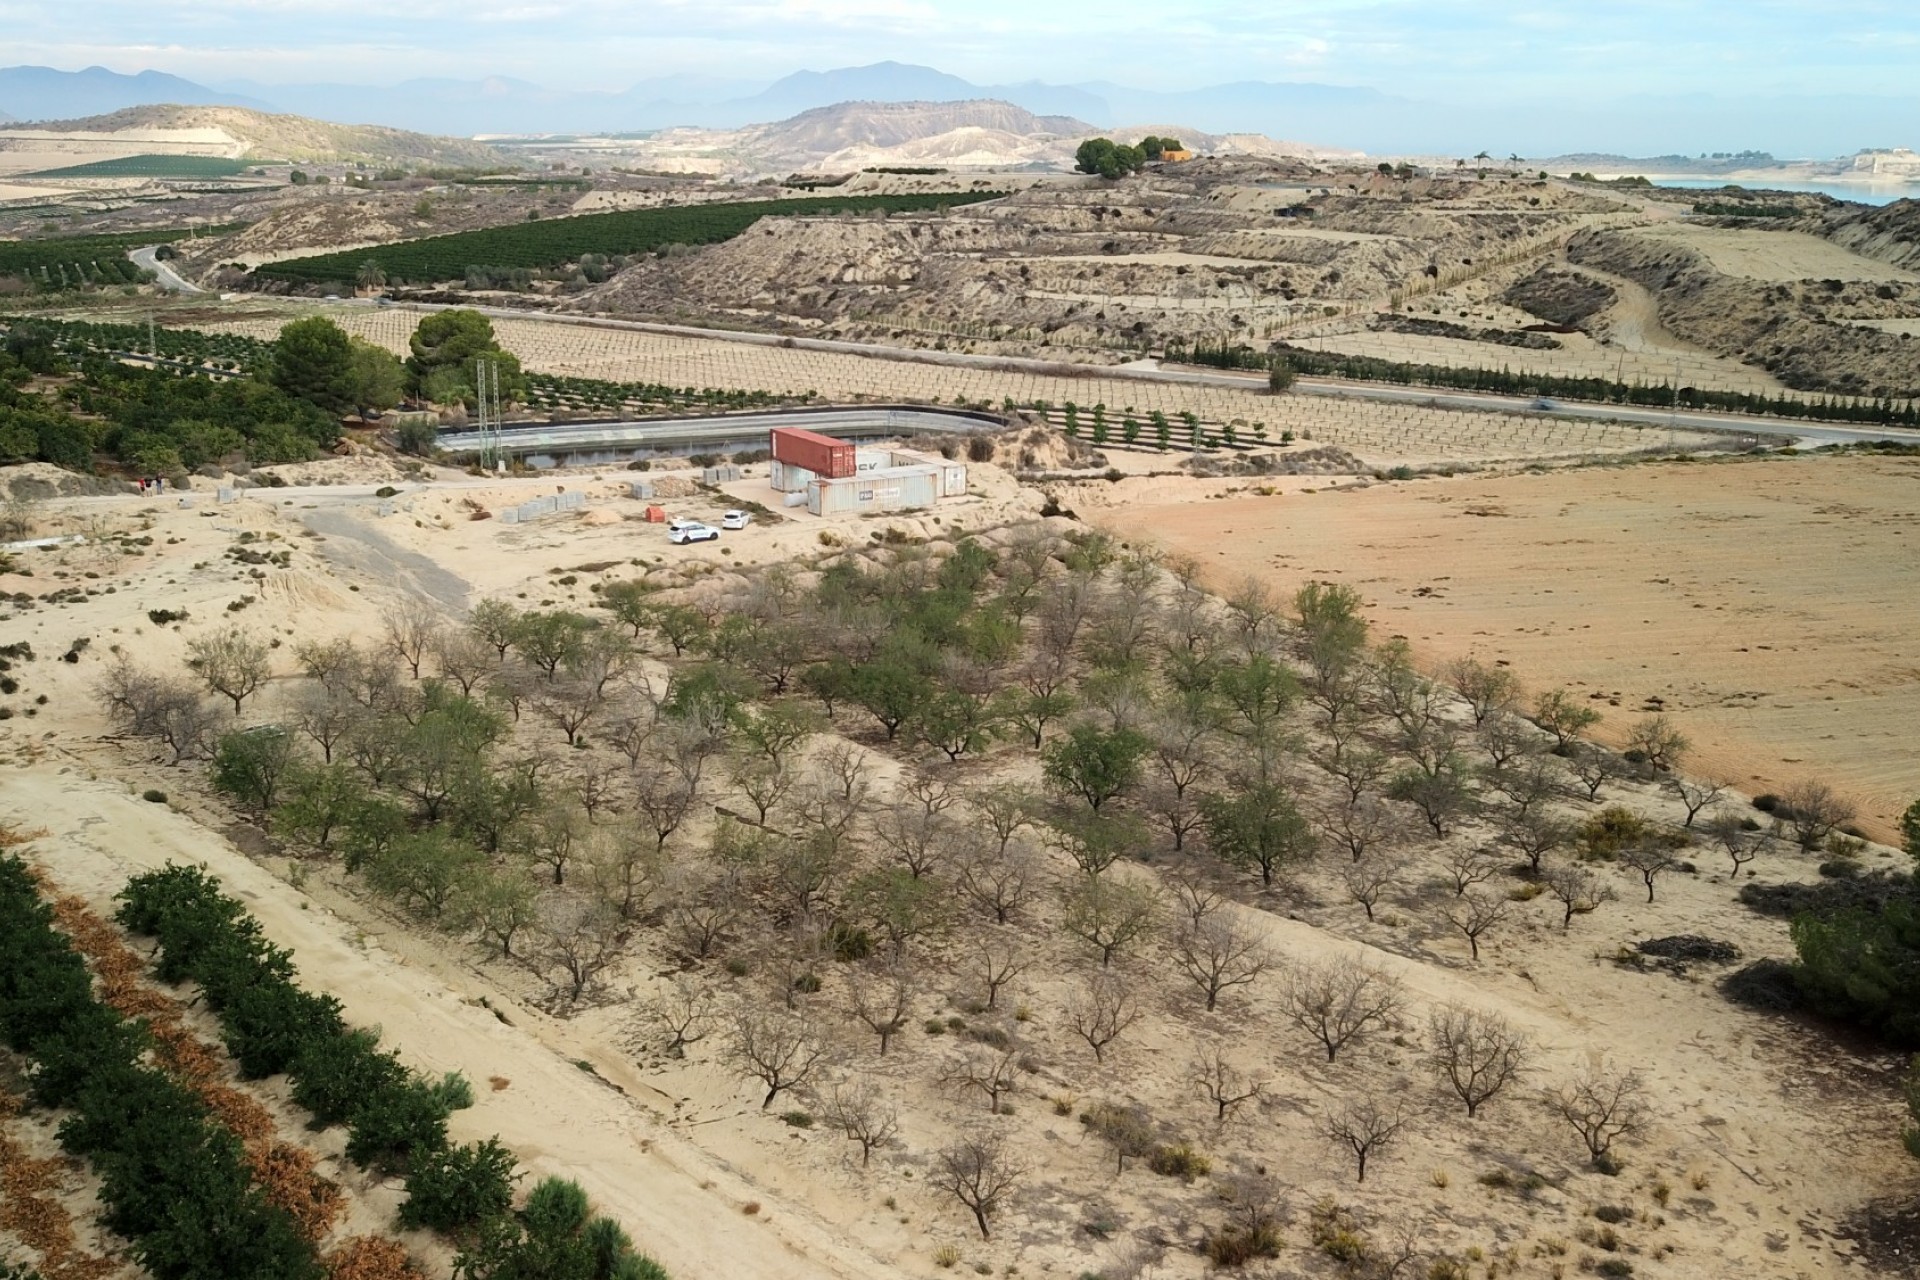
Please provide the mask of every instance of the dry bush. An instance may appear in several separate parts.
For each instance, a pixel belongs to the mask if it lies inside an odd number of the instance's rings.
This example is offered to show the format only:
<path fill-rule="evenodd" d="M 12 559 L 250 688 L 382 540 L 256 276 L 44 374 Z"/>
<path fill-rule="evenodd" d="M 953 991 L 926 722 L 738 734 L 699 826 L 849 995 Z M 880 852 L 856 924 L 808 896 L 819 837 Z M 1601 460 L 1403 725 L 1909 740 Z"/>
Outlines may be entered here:
<path fill-rule="evenodd" d="M 373 1237 L 364 1236 L 348 1239 L 324 1257 L 327 1280 L 424 1280 L 424 1275 L 413 1263 L 404 1247 L 394 1241 Z"/>
<path fill-rule="evenodd" d="M 1128 981 L 1112 971 L 1103 969 L 1089 976 L 1069 1004 L 1067 1012 L 1069 1025 L 1091 1048 L 1098 1062 L 1104 1062 L 1104 1050 L 1139 1019 L 1141 1012 Z"/>

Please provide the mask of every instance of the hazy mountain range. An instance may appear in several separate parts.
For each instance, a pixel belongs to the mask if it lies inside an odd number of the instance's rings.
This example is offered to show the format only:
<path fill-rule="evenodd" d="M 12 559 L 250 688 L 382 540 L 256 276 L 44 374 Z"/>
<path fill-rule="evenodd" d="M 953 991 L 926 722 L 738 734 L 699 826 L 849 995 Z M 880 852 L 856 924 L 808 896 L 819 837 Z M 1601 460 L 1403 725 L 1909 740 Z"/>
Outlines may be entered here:
<path fill-rule="evenodd" d="M 807 110 L 844 102 L 947 102 L 990 99 L 1012 103 L 1038 115 L 1074 117 L 1105 129 L 1160 120 L 1215 134 L 1256 133 L 1383 154 L 1561 154 L 1579 152 L 1685 153 L 1763 150 L 1782 156 L 1833 156 L 1920 141 L 1920 97 L 1714 97 L 1706 94 L 1622 97 L 1569 115 L 1565 103 L 1469 106 L 1411 100 L 1370 89 L 1295 82 L 1240 82 L 1177 92 L 1154 92 L 1112 82 L 979 84 L 927 67 L 884 61 L 870 66 L 795 73 L 770 83 L 686 75 L 647 78 L 620 92 L 553 89 L 510 78 L 420 79 L 380 85 L 230 83 L 212 88 L 150 70 L 128 77 L 98 67 L 71 73 L 36 67 L 0 68 L 0 112 L 24 120 L 66 119 L 159 102 L 245 106 L 337 122 L 377 124 L 445 135 L 637 132 L 680 126 L 726 129 L 786 119 Z"/>

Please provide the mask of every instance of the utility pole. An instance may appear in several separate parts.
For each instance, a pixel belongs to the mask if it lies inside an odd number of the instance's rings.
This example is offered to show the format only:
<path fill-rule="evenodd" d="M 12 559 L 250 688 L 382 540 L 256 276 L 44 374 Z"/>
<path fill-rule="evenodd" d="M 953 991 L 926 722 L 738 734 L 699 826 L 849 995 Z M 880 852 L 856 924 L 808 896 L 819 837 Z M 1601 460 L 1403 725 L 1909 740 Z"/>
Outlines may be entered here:
<path fill-rule="evenodd" d="M 500 411 L 498 385 L 497 362 L 485 357 L 476 357 L 474 365 L 477 415 L 477 432 L 480 443 L 480 463 L 483 468 L 503 472 L 505 468 L 504 448 L 499 421 Z"/>

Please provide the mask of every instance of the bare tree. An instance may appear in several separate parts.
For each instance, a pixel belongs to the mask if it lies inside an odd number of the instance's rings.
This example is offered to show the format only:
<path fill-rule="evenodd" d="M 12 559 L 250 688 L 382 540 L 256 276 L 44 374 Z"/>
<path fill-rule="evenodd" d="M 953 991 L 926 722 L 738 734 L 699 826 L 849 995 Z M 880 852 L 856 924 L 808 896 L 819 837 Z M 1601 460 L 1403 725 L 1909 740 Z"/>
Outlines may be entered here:
<path fill-rule="evenodd" d="M 1363 906 L 1368 922 L 1375 920 L 1374 909 L 1400 882 L 1404 869 L 1402 861 L 1386 852 L 1377 851 L 1360 860 L 1346 864 L 1341 869 L 1342 885 L 1349 899 Z"/>
<path fill-rule="evenodd" d="M 954 825 L 945 817 L 944 810 L 952 802 L 942 793 L 928 793 L 941 797 L 938 809 L 925 802 L 915 804 L 902 800 L 881 809 L 872 822 L 873 833 L 898 863 L 916 879 L 932 877 L 942 870 L 956 841 Z"/>
<path fill-rule="evenodd" d="M 1329 1062 L 1335 1061 L 1339 1052 L 1371 1029 L 1389 1026 L 1405 1005 L 1401 982 L 1385 972 L 1348 956 L 1325 961 L 1304 963 L 1285 970 L 1281 1000 L 1283 1015 L 1293 1024 L 1312 1035 L 1325 1048 Z"/>
<path fill-rule="evenodd" d="M 1109 875 L 1084 875 L 1075 877 L 1065 893 L 1064 929 L 1099 950 L 1103 967 L 1110 965 L 1114 956 L 1124 948 L 1146 937 L 1156 926 L 1160 910 L 1158 895 L 1147 885 Z"/>
<path fill-rule="evenodd" d="M 1468 844 L 1455 844 L 1443 850 L 1441 857 L 1445 883 L 1451 887 L 1456 897 L 1464 896 L 1470 888 L 1492 878 L 1501 871 L 1501 862 L 1498 856 L 1484 847 Z"/>
<path fill-rule="evenodd" d="M 714 993 L 710 987 L 689 974 L 682 973 L 675 976 L 665 989 L 657 992 L 641 1006 L 645 1022 L 667 1035 L 666 1053 L 673 1058 L 684 1057 L 686 1047 L 705 1039 L 710 1030 L 713 1017 Z"/>
<path fill-rule="evenodd" d="M 1667 778 L 1667 784 L 1686 809 L 1686 818 L 1682 826 L 1692 828 L 1696 818 L 1702 811 L 1717 805 L 1725 792 L 1727 784 L 1721 780 L 1704 776 L 1693 778 L 1675 774 Z"/>
<path fill-rule="evenodd" d="M 998 1134 L 969 1138 L 946 1148 L 940 1153 L 934 1184 L 952 1195 L 973 1214 L 983 1239 L 990 1239 L 990 1223 L 1025 1172 L 1008 1151 L 1004 1141 Z"/>
<path fill-rule="evenodd" d="M 468 630 L 447 625 L 436 631 L 430 647 L 441 677 L 458 686 L 463 695 L 471 697 L 475 690 L 498 671 L 500 665 L 491 647 L 483 640 Z"/>
<path fill-rule="evenodd" d="M 1476 727 L 1476 739 L 1489 758 L 1493 770 L 1502 771 L 1538 752 L 1539 747 L 1531 726 L 1519 716 L 1507 710 L 1496 710 Z"/>
<path fill-rule="evenodd" d="M 1482 725 L 1495 713 L 1507 710 L 1518 700 L 1521 691 L 1518 681 L 1509 668 L 1498 662 L 1490 666 L 1468 656 L 1448 664 L 1446 671 L 1448 680 L 1468 704 L 1476 726 Z"/>
<path fill-rule="evenodd" d="M 806 1084 L 827 1059 L 828 1049 L 807 1017 L 790 1011 L 753 1009 L 741 1012 L 735 1019 L 729 1051 L 730 1061 L 744 1073 L 761 1081 L 767 1088 L 761 1107 L 765 1111 L 780 1094 Z"/>
<path fill-rule="evenodd" d="M 1175 959 L 1182 971 L 1203 995 L 1207 1012 L 1213 1012 L 1222 993 L 1235 987 L 1249 985 L 1271 965 L 1273 957 L 1263 937 L 1235 915 L 1213 914 L 1179 932 L 1174 942 Z"/>
<path fill-rule="evenodd" d="M 1017 833 L 1036 824 L 1043 802 L 1031 792 L 1016 786 L 993 786 L 979 788 L 966 794 L 966 800 L 992 834 L 1000 851 L 1005 852 Z"/>
<path fill-rule="evenodd" d="M 988 993 L 985 1004 L 988 1010 L 995 1009 L 1000 991 L 1030 967 L 1031 957 L 1020 948 L 1018 935 L 995 930 L 982 930 L 973 951 L 973 971 Z"/>
<path fill-rule="evenodd" d="M 1181 869 L 1170 874 L 1175 903 L 1189 926 L 1198 926 L 1227 903 L 1227 897 L 1199 872 L 1192 869 Z"/>
<path fill-rule="evenodd" d="M 631 797 L 635 808 L 647 831 L 653 838 L 656 852 L 664 851 L 667 842 L 686 820 L 698 794 L 697 782 L 689 780 L 682 768 L 656 764 L 650 764 L 634 770 Z"/>
<path fill-rule="evenodd" d="M 1541 874 L 1544 860 L 1548 854 L 1568 844 L 1573 838 L 1574 832 L 1570 824 L 1546 812 L 1536 810 L 1511 815 L 1502 823 L 1499 838 L 1503 845 L 1516 851 L 1527 859 L 1531 873 L 1536 877 Z"/>
<path fill-rule="evenodd" d="M 1781 794 L 1779 809 L 1800 848 L 1806 852 L 1813 852 L 1836 830 L 1856 817 L 1855 806 L 1822 781 L 1806 780 L 1789 787 Z"/>
<path fill-rule="evenodd" d="M 1594 1166 L 1608 1171 L 1612 1167 L 1611 1152 L 1614 1142 L 1639 1132 L 1647 1115 L 1645 1082 L 1637 1071 L 1614 1071 L 1602 1066 L 1589 1065 L 1573 1078 L 1546 1092 L 1546 1105 L 1580 1134 Z"/>
<path fill-rule="evenodd" d="M 1664 714 L 1651 714 L 1635 722 L 1628 731 L 1628 747 L 1644 755 L 1648 764 L 1659 770 L 1669 770 L 1677 767 L 1689 749 L 1691 743 Z"/>
<path fill-rule="evenodd" d="M 1575 743 L 1567 757 L 1569 769 L 1584 787 L 1589 801 L 1597 801 L 1601 788 L 1626 776 L 1626 766 L 1622 758 L 1603 748 L 1584 743 Z"/>
<path fill-rule="evenodd" d="M 1031 899 L 1039 882 L 1039 867 L 1030 849 L 1018 842 L 998 842 L 992 838 L 971 837 L 964 831 L 958 834 L 958 886 L 967 899 L 998 923 L 1008 923 Z"/>
<path fill-rule="evenodd" d="M 878 1037 L 881 1056 L 886 1054 L 893 1036 L 907 1025 L 918 992 L 914 974 L 897 957 L 893 963 L 877 971 L 857 971 L 849 975 L 849 1003 L 852 1014 Z"/>
<path fill-rule="evenodd" d="M 1568 928 L 1574 916 L 1592 913 L 1605 903 L 1614 900 L 1614 891 L 1587 868 L 1570 863 L 1552 868 L 1545 873 L 1544 880 L 1549 893 L 1561 903 L 1564 909 L 1563 920 L 1563 931 Z"/>
<path fill-rule="evenodd" d="M 1325 758 L 1316 758 L 1316 762 L 1342 782 L 1345 791 L 1344 802 L 1349 807 L 1358 804 L 1367 793 L 1377 788 L 1390 772 L 1392 760 L 1385 753 L 1368 748 L 1347 748 Z"/>
<path fill-rule="evenodd" d="M 1530 1054 L 1530 1044 L 1526 1036 L 1497 1014 L 1448 1005 L 1433 1011 L 1429 1018 L 1429 1062 L 1438 1077 L 1462 1099 L 1469 1118 L 1526 1071 Z"/>
<path fill-rule="evenodd" d="M 1241 647 L 1249 653 L 1263 649 L 1271 631 L 1276 628 L 1281 617 L 1280 605 L 1265 582 L 1256 576 L 1248 575 L 1224 602 L 1237 630 Z"/>
<path fill-rule="evenodd" d="M 138 667 L 122 655 L 109 665 L 94 693 L 115 726 L 136 736 L 157 739 L 172 749 L 172 763 L 210 753 L 220 713 L 206 701 L 198 688 L 183 679 L 160 676 Z"/>
<path fill-rule="evenodd" d="M 243 701 L 261 688 L 270 676 L 270 652 L 266 643 L 240 627 L 224 627 L 206 635 L 188 640 L 187 666 L 200 676 L 210 691 L 232 700 L 236 718 L 240 715 Z"/>
<path fill-rule="evenodd" d="M 1348 804 L 1336 804 L 1322 816 L 1322 824 L 1330 835 L 1356 862 L 1366 857 L 1369 852 L 1384 845 L 1395 843 L 1404 838 L 1408 827 L 1400 812 L 1376 796 L 1366 795 Z"/>
<path fill-rule="evenodd" d="M 588 833 L 585 857 L 587 878 L 594 894 L 610 904 L 623 920 L 632 921 L 645 914 L 654 896 L 660 891 L 666 878 L 667 862 L 654 843 L 650 833 L 623 819 Z"/>
<path fill-rule="evenodd" d="M 1104 1050 L 1142 1015 L 1128 980 L 1104 968 L 1089 976 L 1070 1002 L 1067 1010 L 1069 1026 L 1089 1044 L 1098 1062 L 1104 1062 Z"/>
<path fill-rule="evenodd" d="M 1736 878 L 1744 866 L 1753 861 L 1764 849 L 1770 838 L 1767 832 L 1755 826 L 1751 829 L 1740 816 L 1730 813 L 1715 814 L 1706 827 L 1708 835 L 1729 855 L 1731 863 L 1731 875 Z"/>
<path fill-rule="evenodd" d="M 736 791 L 745 796 L 754 808 L 757 823 L 765 825 L 771 812 L 786 798 L 798 781 L 796 774 L 788 767 L 758 755 L 734 756 L 729 763 L 729 775 Z"/>
<path fill-rule="evenodd" d="M 957 1088 L 977 1091 L 988 1097 L 990 1114 L 1001 1114 L 1000 1099 L 1017 1087 L 1019 1048 L 1010 1042 L 998 1049 L 980 1045 L 972 1046 L 948 1063 L 942 1073 L 942 1082 Z"/>
<path fill-rule="evenodd" d="M 899 1131 L 898 1110 L 888 1102 L 869 1078 L 863 1077 L 859 1083 L 837 1086 L 828 1102 L 827 1113 L 833 1123 L 850 1140 L 860 1144 L 862 1169 L 868 1167 L 872 1150 L 890 1143 Z"/>
<path fill-rule="evenodd" d="M 1444 918 L 1469 941 L 1472 959 L 1477 962 L 1480 938 L 1506 919 L 1513 903 L 1505 896 L 1475 892 L 1462 895 L 1446 905 L 1443 911 Z"/>
<path fill-rule="evenodd" d="M 705 960 L 714 954 L 737 922 L 740 908 L 737 884 L 725 875 L 689 871 L 680 874 L 671 894 L 673 918 L 682 945 L 694 959 Z"/>
<path fill-rule="evenodd" d="M 344 741 L 362 709 L 342 690 L 319 683 L 302 687 L 296 695 L 293 711 L 294 725 L 322 750 L 324 763 L 332 763 L 333 749 Z"/>
<path fill-rule="evenodd" d="M 1216 1122 L 1224 1123 L 1234 1108 L 1263 1094 L 1269 1082 L 1255 1079 L 1235 1066 L 1222 1049 L 1215 1047 L 1194 1058 L 1190 1071 L 1190 1078 L 1199 1094 L 1216 1107 Z"/>
<path fill-rule="evenodd" d="M 541 905 L 540 917 L 533 927 L 535 950 L 530 963 L 548 975 L 556 1002 L 565 1008 L 576 1004 L 589 992 L 600 975 L 617 957 L 625 938 L 624 923 L 608 905 L 588 897 L 566 894 L 549 897 Z"/>
<path fill-rule="evenodd" d="M 1529 816 L 1541 802 L 1559 796 L 1565 789 L 1562 773 L 1549 756 L 1530 754 L 1503 767 L 1492 770 L 1484 776 L 1487 787 L 1505 798 L 1519 818 Z"/>
<path fill-rule="evenodd" d="M 1370 1158 L 1379 1154 L 1397 1141 L 1413 1118 L 1413 1113 L 1402 1091 L 1388 1101 L 1370 1096 L 1338 1102 L 1322 1114 L 1321 1131 L 1330 1142 L 1349 1151 L 1356 1160 L 1356 1181 L 1364 1182 Z"/>
<path fill-rule="evenodd" d="M 1655 897 L 1655 881 L 1658 875 L 1674 868 L 1678 865 L 1673 846 L 1660 834 L 1654 833 L 1633 841 L 1619 851 L 1620 862 L 1640 875 L 1647 889 L 1647 902 L 1652 903 Z"/>
<path fill-rule="evenodd" d="M 417 596 L 407 596 L 381 613 L 383 644 L 397 657 L 408 665 L 413 678 L 419 679 L 423 660 L 434 646 L 436 635 L 447 623 L 429 602 Z"/>

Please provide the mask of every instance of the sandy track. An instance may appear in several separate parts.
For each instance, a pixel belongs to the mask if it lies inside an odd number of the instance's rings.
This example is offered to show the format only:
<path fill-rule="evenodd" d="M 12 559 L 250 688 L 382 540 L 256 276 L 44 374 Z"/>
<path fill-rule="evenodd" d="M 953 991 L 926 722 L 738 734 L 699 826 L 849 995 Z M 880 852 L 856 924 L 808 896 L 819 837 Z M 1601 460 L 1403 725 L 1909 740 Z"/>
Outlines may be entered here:
<path fill-rule="evenodd" d="M 1617 738 L 1651 696 L 1660 698 L 1697 745 L 1692 768 L 1721 774 L 1751 795 L 1815 776 L 1842 786 L 1859 800 L 1870 831 L 1890 840 L 1897 816 L 1920 792 L 1920 669 L 1911 656 L 1912 603 L 1920 597 L 1920 519 L 1913 508 L 1920 465 L 1908 460 L 1858 458 L 1554 472 L 1237 501 L 1231 505 L 1182 503 L 1092 514 L 1132 533 L 1148 527 L 1165 546 L 1198 554 L 1229 586 L 1252 572 L 1288 591 L 1310 577 L 1348 582 L 1369 598 L 1378 631 L 1405 636 L 1434 663 L 1467 653 L 1509 660 L 1533 689 L 1566 683 L 1581 693 L 1604 693 L 1605 732 Z"/>
<path fill-rule="evenodd" d="M 339 996 L 351 1021 L 382 1027 L 385 1042 L 411 1064 L 433 1073 L 459 1069 L 480 1083 L 497 1074 L 513 1082 L 505 1092 L 477 1089 L 478 1104 L 452 1118 L 452 1137 L 461 1142 L 497 1134 L 537 1176 L 556 1174 L 581 1180 L 595 1200 L 675 1275 L 691 1280 L 723 1277 L 788 1280 L 891 1276 L 894 1272 L 832 1236 L 826 1227 L 797 1208 L 746 1218 L 738 1211 L 758 1190 L 659 1124 L 644 1108 L 574 1065 L 572 1058 L 534 1036 L 527 1024 L 545 1022 L 538 1013 L 513 1009 L 511 1028 L 431 975 L 395 956 L 183 815 L 141 801 L 112 784 L 88 780 L 75 771 L 47 765 L 7 774 L 0 804 L 7 820 L 50 829 L 37 847 L 62 887 L 104 911 L 126 878 L 169 862 L 206 862 L 280 945 L 291 946 L 306 986 Z"/>

